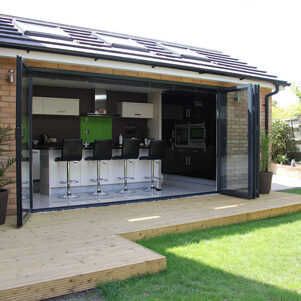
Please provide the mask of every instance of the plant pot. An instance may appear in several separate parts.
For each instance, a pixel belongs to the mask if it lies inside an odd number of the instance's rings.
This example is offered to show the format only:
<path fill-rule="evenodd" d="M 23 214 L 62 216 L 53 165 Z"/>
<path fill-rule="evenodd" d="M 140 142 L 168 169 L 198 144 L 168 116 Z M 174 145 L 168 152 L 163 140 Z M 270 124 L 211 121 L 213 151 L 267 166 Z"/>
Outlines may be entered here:
<path fill-rule="evenodd" d="M 271 172 L 260 172 L 259 175 L 259 194 L 269 194 L 271 190 L 271 186 L 273 173 Z"/>
<path fill-rule="evenodd" d="M 5 189 L 1 189 L 0 192 L 0 225 L 3 225 L 5 223 L 7 207 L 9 191 Z"/>

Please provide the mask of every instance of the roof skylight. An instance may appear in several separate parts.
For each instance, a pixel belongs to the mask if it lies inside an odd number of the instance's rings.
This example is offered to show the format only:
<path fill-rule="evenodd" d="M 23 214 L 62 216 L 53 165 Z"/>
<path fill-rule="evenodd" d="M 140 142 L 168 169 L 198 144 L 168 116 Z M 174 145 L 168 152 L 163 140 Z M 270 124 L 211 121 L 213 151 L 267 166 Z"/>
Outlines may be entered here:
<path fill-rule="evenodd" d="M 96 33 L 96 36 L 103 40 L 106 43 L 112 46 L 113 47 L 126 49 L 140 51 L 149 52 L 149 50 L 145 47 L 142 45 L 131 39 L 127 38 L 118 37 L 110 35 L 105 35 Z"/>
<path fill-rule="evenodd" d="M 67 40 L 72 40 L 72 38 L 65 32 L 61 29 L 55 26 L 48 25 L 35 23 L 24 22 L 20 21 L 16 21 L 15 24 L 23 33 L 24 34 L 30 36 L 36 36 L 49 38 Z"/>
<path fill-rule="evenodd" d="M 210 62 L 210 59 L 204 55 L 200 54 L 195 51 L 185 48 L 161 44 L 164 48 L 170 51 L 175 54 L 180 56 L 184 58 L 198 60 L 209 62 Z"/>

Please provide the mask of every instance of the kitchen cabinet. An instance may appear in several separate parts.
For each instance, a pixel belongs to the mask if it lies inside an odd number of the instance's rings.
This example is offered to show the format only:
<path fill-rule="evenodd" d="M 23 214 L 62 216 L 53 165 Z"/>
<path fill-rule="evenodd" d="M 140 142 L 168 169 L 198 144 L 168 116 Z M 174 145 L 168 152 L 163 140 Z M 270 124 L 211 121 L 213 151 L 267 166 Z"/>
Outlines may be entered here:
<path fill-rule="evenodd" d="M 165 120 L 178 120 L 182 121 L 184 116 L 183 110 L 184 112 L 184 110 L 182 105 L 164 104 L 163 102 L 162 107 L 162 119 Z"/>
<path fill-rule="evenodd" d="M 178 148 L 173 150 L 171 147 L 167 147 L 165 160 L 163 160 L 162 171 L 164 173 L 184 176 L 198 178 L 211 179 L 215 179 L 215 152 L 213 148 L 210 148 L 209 151 L 204 152 L 204 149 L 192 149 Z"/>
<path fill-rule="evenodd" d="M 33 150 L 32 153 L 32 159 L 33 157 L 32 166 L 33 180 L 39 180 L 40 178 L 40 150 Z"/>
<path fill-rule="evenodd" d="M 32 114 L 43 114 L 44 112 L 44 102 L 43 98 L 37 97 L 33 97 L 32 112 Z"/>
<path fill-rule="evenodd" d="M 118 113 L 121 117 L 130 118 L 149 118 L 147 119 L 153 118 L 153 104 L 149 103 L 145 103 L 125 102 L 122 102 L 118 103 Z"/>
<path fill-rule="evenodd" d="M 80 101 L 79 99 L 67 98 L 61 98 L 39 97 L 33 97 L 33 107 L 32 112 L 33 114 L 56 115 L 79 116 L 79 107 Z"/>

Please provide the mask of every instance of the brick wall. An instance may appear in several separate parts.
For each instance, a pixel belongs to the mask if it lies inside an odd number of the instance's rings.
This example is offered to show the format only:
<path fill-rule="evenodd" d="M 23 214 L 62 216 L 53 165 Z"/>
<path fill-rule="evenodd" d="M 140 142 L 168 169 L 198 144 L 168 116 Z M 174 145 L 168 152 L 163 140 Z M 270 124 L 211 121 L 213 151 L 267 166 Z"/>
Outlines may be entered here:
<path fill-rule="evenodd" d="M 288 178 L 293 178 L 300 179 L 301 173 L 301 167 L 292 167 L 287 165 L 283 165 L 274 163 L 271 163 L 270 167 L 270 171 L 274 173 L 273 174 L 280 176 L 282 176 Z"/>
<path fill-rule="evenodd" d="M 0 125 L 9 125 L 13 130 L 11 136 L 12 142 L 8 148 L 11 152 L 11 156 L 15 156 L 15 143 L 14 132 L 16 125 L 16 59 L 6 58 L 0 58 Z M 9 197 L 8 210 L 8 214 L 16 214 L 16 184 L 12 184 L 4 188 L 8 188 L 10 192 Z M 6 172 L 5 176 L 15 179 L 16 175 L 16 166 L 14 165 Z M 9 83 L 8 80 L 9 74 L 9 70 L 14 70 L 14 83 Z"/>
<path fill-rule="evenodd" d="M 190 83 L 202 85 L 226 87 L 234 86 L 234 83 L 223 83 L 176 76 L 171 76 L 138 72 L 126 71 L 93 67 L 79 66 L 63 64 L 34 61 L 27 61 L 28 65 L 37 67 L 88 72 L 103 74 L 108 74 L 125 76 L 129 76 L 135 78 L 156 79 L 169 81 L 173 81 L 181 83 Z M 16 59 L 6 58 L 0 57 L 0 73 L 1 77 L 0 82 L 0 120 L 1 124 L 8 124 L 15 130 L 16 106 Z M 14 183 L 8 187 L 10 191 L 8 209 L 8 215 L 16 214 L 16 187 Z M 260 124 L 262 128 L 264 128 L 265 122 L 265 117 L 264 96 L 272 91 L 269 89 L 261 88 L 260 93 Z M 245 113 L 243 113 L 237 110 L 235 119 L 236 119 L 237 124 L 231 124 L 235 130 L 233 138 L 237 136 L 245 125 L 246 121 L 245 120 L 246 116 L 241 115 Z M 242 141 L 236 145 L 237 149 L 235 151 L 235 147 L 233 144 L 233 151 L 239 152 L 241 153 L 245 148 L 244 142 Z M 8 83 L 9 70 L 14 69 L 15 83 Z M 16 172 L 15 165 L 7 172 L 7 176 L 15 178 Z M 243 105 L 244 101 L 234 105 L 233 109 L 240 109 Z M 236 160 L 237 164 L 243 164 L 245 158 L 244 154 L 240 160 Z M 9 147 L 11 151 L 15 152 L 15 142 Z M 270 100 L 270 122 L 271 120 L 271 98 Z M 12 136 L 13 142 L 14 140 L 14 136 Z M 229 128 L 229 134 L 231 131 Z M 239 106 L 236 108 L 234 106 Z"/>

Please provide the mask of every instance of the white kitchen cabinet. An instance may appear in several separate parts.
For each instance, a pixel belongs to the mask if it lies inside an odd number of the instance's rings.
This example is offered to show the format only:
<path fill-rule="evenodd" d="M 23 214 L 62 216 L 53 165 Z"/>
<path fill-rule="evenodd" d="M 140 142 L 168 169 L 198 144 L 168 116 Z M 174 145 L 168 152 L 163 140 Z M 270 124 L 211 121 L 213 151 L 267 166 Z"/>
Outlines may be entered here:
<path fill-rule="evenodd" d="M 61 156 L 61 150 L 41 150 L 40 163 L 40 190 L 42 194 L 51 195 L 51 190 L 54 188 L 62 188 L 66 189 L 67 185 L 59 182 L 67 180 L 67 163 L 63 161 L 55 161 L 55 158 Z M 76 186 L 80 186 L 81 162 L 75 161 L 76 162 L 71 161 L 70 164 L 70 179 L 77 181 L 71 183 L 71 187 Z"/>
<path fill-rule="evenodd" d="M 118 113 L 121 117 L 132 118 L 153 118 L 153 104 L 151 103 L 145 103 L 125 102 L 122 102 L 118 103 Z"/>
<path fill-rule="evenodd" d="M 83 186 L 93 186 L 97 185 L 97 181 L 91 181 L 91 179 L 97 179 L 97 161 L 90 160 L 86 161 L 85 158 L 91 156 L 93 156 L 93 150 L 91 149 L 85 149 L 84 151 L 83 149 L 83 154 L 81 162 L 81 178 L 80 185 Z M 109 166 L 110 162 L 109 160 L 105 160 L 100 162 L 100 178 L 108 179 L 109 177 Z M 102 185 L 103 183 L 107 183 L 107 181 L 101 181 Z"/>
<path fill-rule="evenodd" d="M 60 98 L 40 97 L 33 97 L 33 114 L 56 115 L 60 115 L 79 116 L 79 107 L 80 101 L 79 99 L 65 98 Z"/>
<path fill-rule="evenodd" d="M 32 114 L 43 114 L 44 112 L 44 98 L 40 97 L 33 97 L 32 112 Z"/>
<path fill-rule="evenodd" d="M 32 164 L 33 180 L 39 180 L 40 178 L 40 150 L 34 150 L 33 149 L 32 154 L 33 159 Z"/>

